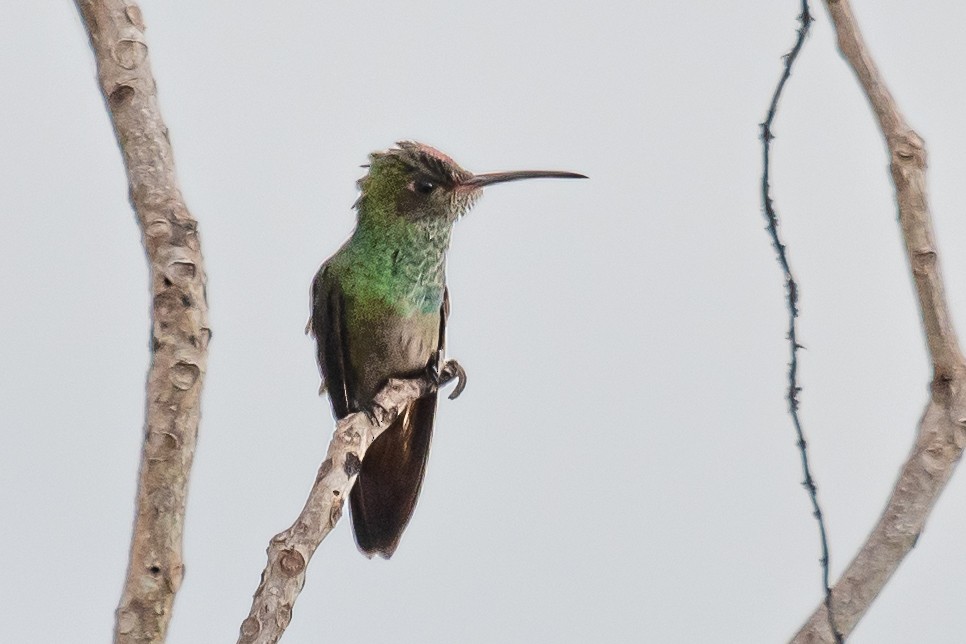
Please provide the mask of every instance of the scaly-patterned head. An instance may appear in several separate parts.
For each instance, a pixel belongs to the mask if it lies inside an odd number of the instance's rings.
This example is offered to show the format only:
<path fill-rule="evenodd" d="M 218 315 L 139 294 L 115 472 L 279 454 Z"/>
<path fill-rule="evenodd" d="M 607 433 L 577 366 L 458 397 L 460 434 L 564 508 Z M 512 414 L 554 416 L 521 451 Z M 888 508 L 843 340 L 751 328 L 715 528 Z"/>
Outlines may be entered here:
<path fill-rule="evenodd" d="M 432 147 L 412 141 L 401 141 L 396 148 L 370 154 L 369 173 L 358 182 L 361 194 L 356 204 L 359 214 L 360 223 L 369 218 L 384 221 L 398 216 L 412 222 L 431 220 L 452 223 L 466 212 L 481 195 L 483 187 L 495 183 L 541 177 L 586 178 L 580 174 L 556 171 L 519 171 L 476 175 L 460 167 L 453 159 Z"/>

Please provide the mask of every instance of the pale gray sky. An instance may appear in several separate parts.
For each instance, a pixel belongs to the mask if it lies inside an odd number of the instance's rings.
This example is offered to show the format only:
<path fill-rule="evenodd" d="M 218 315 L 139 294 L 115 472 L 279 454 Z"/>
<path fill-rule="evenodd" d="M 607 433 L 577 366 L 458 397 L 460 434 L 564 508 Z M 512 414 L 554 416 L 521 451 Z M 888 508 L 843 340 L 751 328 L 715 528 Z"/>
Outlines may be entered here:
<path fill-rule="evenodd" d="M 147 38 L 184 193 L 202 231 L 214 333 L 187 518 L 187 571 L 168 640 L 174 644 L 234 641 L 263 567 L 266 545 L 299 511 L 333 427 L 328 402 L 320 397 L 312 342 L 303 335 L 310 277 L 352 229 L 355 185 L 368 152 L 410 137 L 438 147 L 475 172 L 534 167 L 584 171 L 591 181 L 519 183 L 492 188 L 457 229 L 448 270 L 453 303 L 448 346 L 471 375 L 465 395 L 440 407 L 429 473 L 415 517 L 392 561 L 368 561 L 357 552 L 344 520 L 314 558 L 284 642 L 781 642 L 792 634 L 820 599 L 818 544 L 783 398 L 786 351 L 782 282 L 760 213 L 758 124 L 794 33 L 798 2 L 636 2 L 339 3 L 143 0 Z M 126 561 L 139 449 L 149 326 L 146 268 L 117 149 L 94 78 L 93 60 L 72 3 L 42 0 L 8 5 L 0 29 L 0 151 L 4 253 L 0 253 L 0 509 L 0 593 L 6 642 L 107 642 Z M 927 396 L 928 366 L 897 228 L 884 148 L 859 89 L 834 49 L 824 8 L 816 2 L 817 19 L 776 124 L 774 192 L 802 292 L 803 416 L 830 531 L 834 572 L 848 562 L 883 507 Z M 908 118 L 928 142 L 933 207 L 950 298 L 961 332 L 966 332 L 966 198 L 960 182 L 966 162 L 963 4 L 854 0 L 867 39 Z M 966 481 L 956 475 L 913 552 L 850 640 L 856 644 L 962 642 L 966 596 Z"/>

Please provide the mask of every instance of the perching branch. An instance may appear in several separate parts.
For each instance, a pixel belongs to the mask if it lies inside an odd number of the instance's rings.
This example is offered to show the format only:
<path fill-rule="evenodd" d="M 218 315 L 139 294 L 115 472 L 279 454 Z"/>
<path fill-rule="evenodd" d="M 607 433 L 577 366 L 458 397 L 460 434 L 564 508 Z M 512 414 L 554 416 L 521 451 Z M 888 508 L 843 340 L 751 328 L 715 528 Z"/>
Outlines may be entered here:
<path fill-rule="evenodd" d="M 919 422 L 916 439 L 886 507 L 873 531 L 832 591 L 832 613 L 839 632 L 850 633 L 918 539 L 927 518 L 945 486 L 966 445 L 966 360 L 961 352 L 947 306 L 927 200 L 925 181 L 926 156 L 923 141 L 906 123 L 876 67 L 861 36 L 848 0 L 825 0 L 837 34 L 839 48 L 857 76 L 873 108 L 890 153 L 892 174 L 906 253 L 917 293 L 926 340 L 933 366 L 930 399 Z M 832 641 L 825 605 L 820 605 L 791 642 L 798 644 Z"/>
<path fill-rule="evenodd" d="M 770 175 L 771 164 L 770 160 L 771 142 L 774 137 L 772 128 L 784 88 L 791 75 L 792 67 L 803 46 L 813 19 L 810 13 L 807 0 L 801 0 L 800 25 L 793 48 L 785 55 L 783 71 L 774 91 L 765 120 L 761 125 L 761 137 L 763 152 L 763 169 L 761 183 L 761 195 L 769 234 L 784 276 L 788 317 L 787 341 L 789 345 L 788 384 L 786 396 L 789 412 L 796 435 L 802 468 L 803 484 L 809 496 L 813 515 L 818 524 L 821 554 L 820 562 L 822 586 L 826 607 L 831 606 L 830 569 L 830 551 L 826 525 L 818 498 L 818 489 L 811 472 L 806 441 L 799 411 L 798 352 L 802 346 L 799 342 L 797 333 L 798 301 L 798 286 L 789 263 L 786 246 L 781 239 L 778 216 L 771 196 Z M 836 643 L 841 642 L 841 634 L 832 628 Z"/>
<path fill-rule="evenodd" d="M 146 386 L 146 417 L 137 496 L 137 508 L 125 586 L 116 612 L 115 643 L 163 643 L 175 596 L 183 578 L 182 541 L 187 483 L 195 447 L 199 418 L 200 398 L 207 361 L 208 329 L 205 277 L 196 221 L 189 213 L 178 188 L 167 130 L 159 112 L 155 84 L 149 64 L 141 11 L 137 5 L 123 0 L 76 0 L 96 58 L 99 84 L 106 100 L 127 173 L 131 200 L 141 229 L 149 263 L 152 294 L 152 359 Z"/>
<path fill-rule="evenodd" d="M 255 594 L 249 616 L 241 624 L 238 644 L 273 644 L 278 642 L 291 620 L 293 606 L 305 582 L 305 570 L 313 554 L 341 517 L 343 505 L 359 471 L 366 451 L 373 442 L 411 402 L 434 391 L 457 376 L 461 379 L 454 394 L 458 394 L 463 385 L 465 376 L 456 361 L 448 361 L 438 385 L 424 379 L 390 380 L 376 396 L 373 409 L 381 412 L 374 417 L 362 412 L 352 414 L 340 420 L 302 511 L 291 527 L 272 538 L 267 550 L 268 561 Z"/>

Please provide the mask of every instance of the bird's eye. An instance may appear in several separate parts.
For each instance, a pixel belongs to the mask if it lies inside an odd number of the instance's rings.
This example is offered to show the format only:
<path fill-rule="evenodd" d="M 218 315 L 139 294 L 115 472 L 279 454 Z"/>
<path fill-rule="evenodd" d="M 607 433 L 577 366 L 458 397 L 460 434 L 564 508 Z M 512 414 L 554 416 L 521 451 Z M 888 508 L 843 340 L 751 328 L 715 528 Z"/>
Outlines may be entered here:
<path fill-rule="evenodd" d="M 423 195 L 428 195 L 436 188 L 436 184 L 430 181 L 426 180 L 416 180 L 413 187 L 416 192 Z"/>

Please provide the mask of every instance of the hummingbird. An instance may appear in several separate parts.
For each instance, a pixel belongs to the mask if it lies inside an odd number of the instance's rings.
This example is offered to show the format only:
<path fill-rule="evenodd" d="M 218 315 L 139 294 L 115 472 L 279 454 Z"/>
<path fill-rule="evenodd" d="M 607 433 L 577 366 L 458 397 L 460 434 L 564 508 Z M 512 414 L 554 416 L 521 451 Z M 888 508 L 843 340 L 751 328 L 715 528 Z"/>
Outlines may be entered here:
<path fill-rule="evenodd" d="M 445 270 L 453 225 L 479 198 L 485 185 L 540 177 L 587 178 L 574 172 L 532 170 L 475 174 L 461 168 L 453 159 L 433 147 L 411 141 L 400 141 L 394 148 L 370 154 L 367 174 L 356 183 L 361 193 L 354 205 L 358 217 L 354 232 L 336 253 L 323 263 L 312 282 L 309 330 L 316 339 L 318 365 L 337 420 L 359 411 L 371 412 L 375 395 L 390 378 L 431 377 L 439 381 L 449 304 Z M 415 508 L 427 463 L 437 402 L 435 391 L 409 404 L 365 452 L 355 485 L 350 490 L 350 515 L 358 549 L 369 558 L 377 554 L 387 559 L 393 555 Z M 460 382 L 453 395 L 461 391 L 465 376 L 460 368 Z"/>

